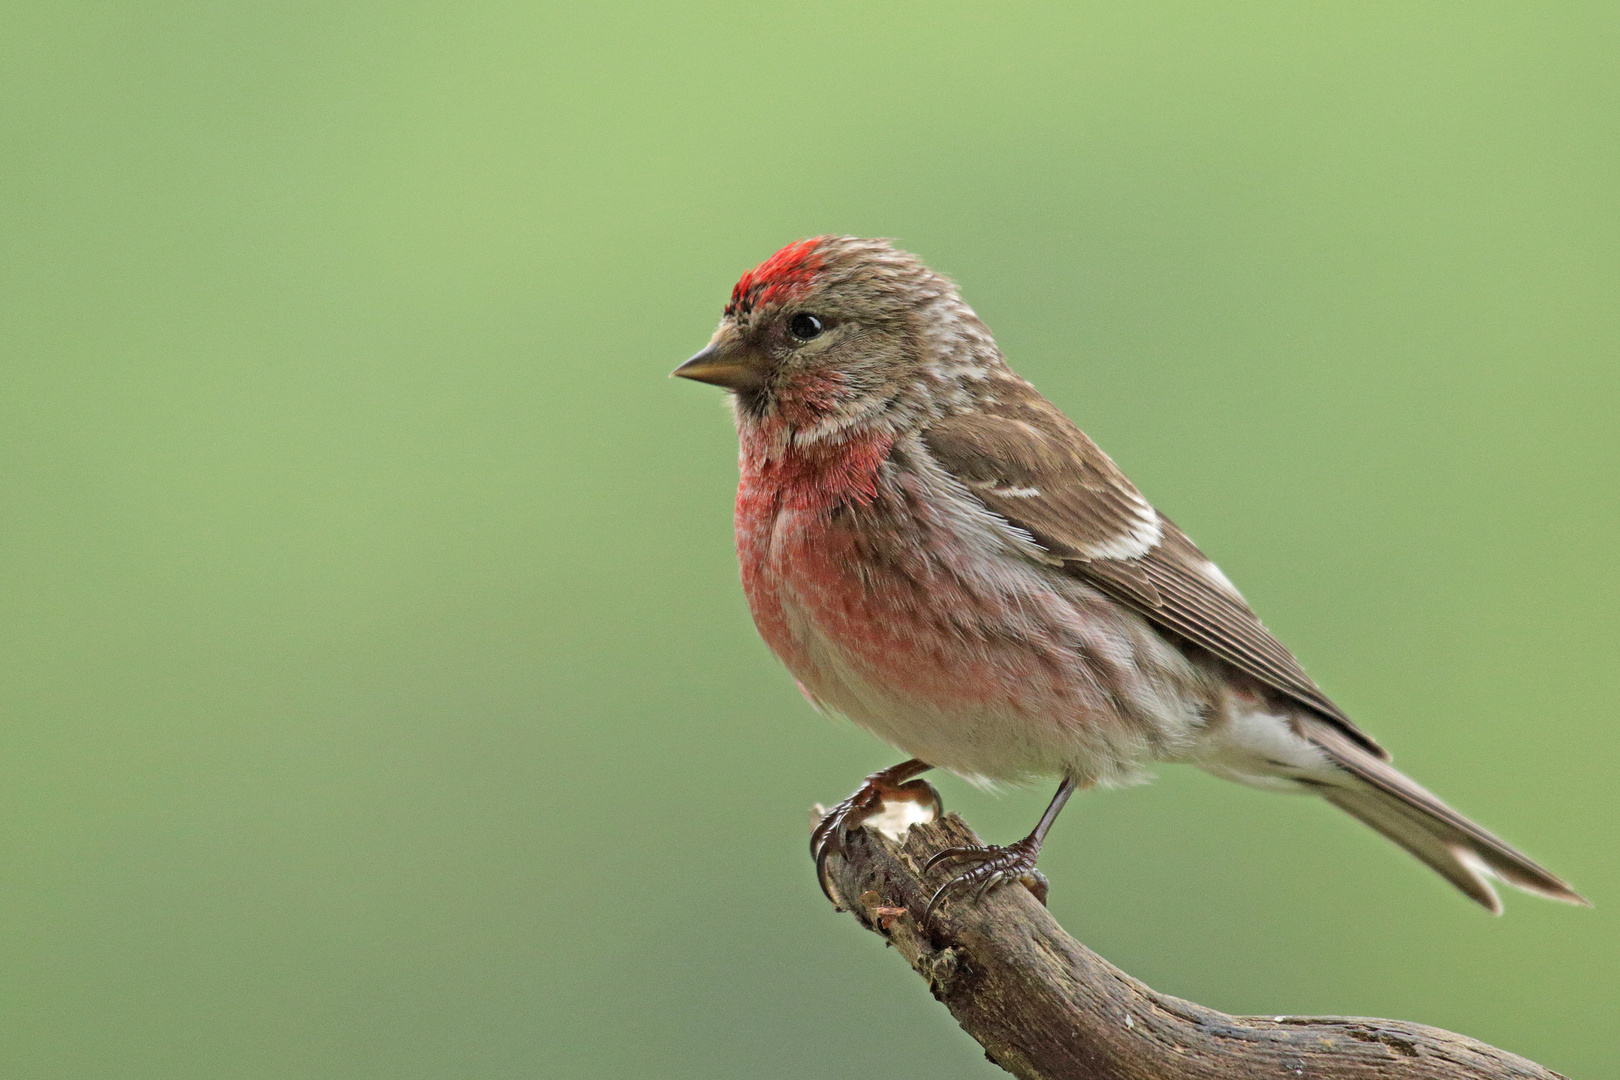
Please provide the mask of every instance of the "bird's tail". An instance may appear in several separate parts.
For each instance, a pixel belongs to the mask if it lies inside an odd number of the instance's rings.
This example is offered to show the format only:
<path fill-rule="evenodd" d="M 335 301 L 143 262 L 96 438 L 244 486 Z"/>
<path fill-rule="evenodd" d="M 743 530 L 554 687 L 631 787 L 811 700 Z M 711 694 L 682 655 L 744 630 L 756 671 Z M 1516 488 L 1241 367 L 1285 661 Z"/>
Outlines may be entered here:
<path fill-rule="evenodd" d="M 1319 783 L 1314 786 L 1326 800 L 1362 821 L 1411 853 L 1491 912 L 1499 914 L 1503 908 L 1488 879 L 1494 877 L 1525 890 L 1555 900 L 1589 906 L 1588 902 L 1551 872 L 1457 812 L 1384 761 L 1324 721 L 1306 719 L 1304 733 L 1346 773 L 1341 783 Z"/>

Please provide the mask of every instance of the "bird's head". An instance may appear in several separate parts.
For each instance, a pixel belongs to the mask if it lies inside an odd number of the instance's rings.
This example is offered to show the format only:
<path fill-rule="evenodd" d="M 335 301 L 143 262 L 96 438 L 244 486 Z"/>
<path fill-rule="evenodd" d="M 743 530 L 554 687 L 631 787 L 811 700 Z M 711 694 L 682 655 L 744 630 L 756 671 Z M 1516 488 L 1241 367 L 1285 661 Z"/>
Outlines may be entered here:
<path fill-rule="evenodd" d="M 734 392 L 739 423 L 778 422 L 800 436 L 828 433 L 874 418 L 911 399 L 922 382 L 961 374 L 950 369 L 988 363 L 995 350 L 988 333 L 959 298 L 951 283 L 887 241 L 825 235 L 788 245 L 740 278 L 710 343 L 672 374 L 721 386 Z"/>

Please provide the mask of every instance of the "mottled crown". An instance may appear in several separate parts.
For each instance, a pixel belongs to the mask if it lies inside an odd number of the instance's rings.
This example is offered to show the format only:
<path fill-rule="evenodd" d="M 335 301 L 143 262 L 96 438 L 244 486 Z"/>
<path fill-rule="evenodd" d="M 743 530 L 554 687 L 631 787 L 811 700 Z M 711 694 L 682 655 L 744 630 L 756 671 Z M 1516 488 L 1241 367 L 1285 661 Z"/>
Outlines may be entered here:
<path fill-rule="evenodd" d="M 758 306 L 779 301 L 808 288 L 815 275 L 821 268 L 823 261 L 816 250 L 828 237 L 815 237 L 787 245 L 741 277 L 734 287 L 724 315 L 746 317 Z"/>
<path fill-rule="evenodd" d="M 789 244 L 746 273 L 737 282 L 723 314 L 745 322 L 755 310 L 831 289 L 842 291 L 852 288 L 869 299 L 924 303 L 952 291 L 949 282 L 930 271 L 914 256 L 896 248 L 887 240 L 825 234 Z"/>

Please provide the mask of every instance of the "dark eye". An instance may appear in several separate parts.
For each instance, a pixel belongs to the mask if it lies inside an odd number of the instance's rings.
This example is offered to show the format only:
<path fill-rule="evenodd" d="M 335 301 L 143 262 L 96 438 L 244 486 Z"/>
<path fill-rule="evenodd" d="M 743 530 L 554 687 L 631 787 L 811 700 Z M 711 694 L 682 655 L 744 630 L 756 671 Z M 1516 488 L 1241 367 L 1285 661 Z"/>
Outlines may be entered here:
<path fill-rule="evenodd" d="M 788 330 L 796 338 L 803 340 L 810 340 L 820 335 L 824 329 L 823 321 L 816 316 L 805 312 L 801 312 L 792 316 L 788 323 Z"/>

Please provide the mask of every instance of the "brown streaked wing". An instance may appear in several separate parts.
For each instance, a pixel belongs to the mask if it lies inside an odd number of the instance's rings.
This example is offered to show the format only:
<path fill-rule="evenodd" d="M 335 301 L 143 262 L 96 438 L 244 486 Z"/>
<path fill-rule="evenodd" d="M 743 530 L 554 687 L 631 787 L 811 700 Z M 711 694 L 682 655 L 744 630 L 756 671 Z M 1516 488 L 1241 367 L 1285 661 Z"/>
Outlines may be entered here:
<path fill-rule="evenodd" d="M 993 412 L 962 414 L 937 421 L 921 437 L 936 459 L 993 511 L 1029 532 L 1040 545 L 1064 562 L 1096 559 L 1096 552 L 1133 543 L 1133 537 L 1151 523 L 1152 508 L 1111 460 L 1055 407 L 1030 389 L 1015 387 L 1019 393 L 1002 392 Z M 1135 605 L 1157 606 L 1160 595 L 1142 566 L 1123 560 L 1103 560 L 1096 570 L 1118 593 Z"/>
<path fill-rule="evenodd" d="M 1064 569 L 1145 615 L 1151 621 L 1313 710 L 1381 758 L 1388 755 L 1322 692 L 1241 598 L 1223 588 L 1201 570 L 1208 560 L 1172 522 L 1156 514 L 1114 463 L 1059 410 L 1032 390 L 1020 387 L 979 411 L 938 420 L 922 437 L 940 464 L 966 485 L 991 510 L 1026 531 L 1063 563 Z"/>

